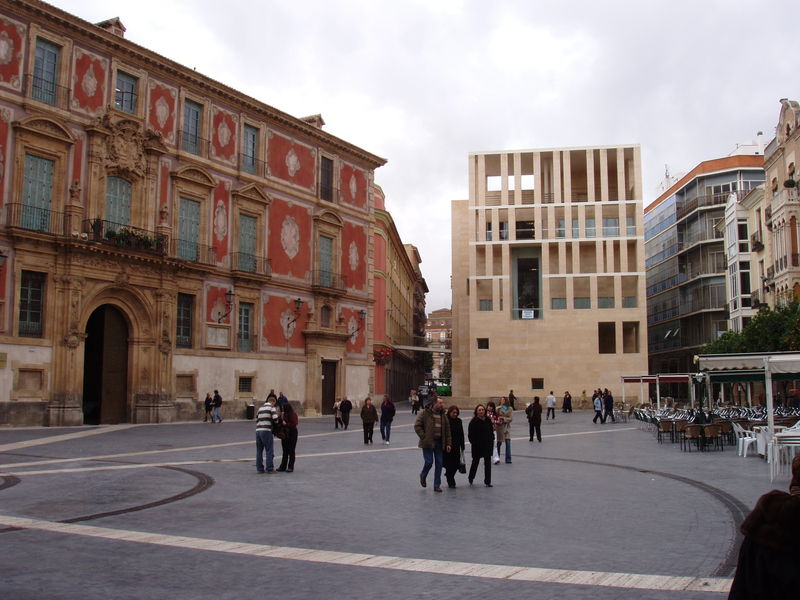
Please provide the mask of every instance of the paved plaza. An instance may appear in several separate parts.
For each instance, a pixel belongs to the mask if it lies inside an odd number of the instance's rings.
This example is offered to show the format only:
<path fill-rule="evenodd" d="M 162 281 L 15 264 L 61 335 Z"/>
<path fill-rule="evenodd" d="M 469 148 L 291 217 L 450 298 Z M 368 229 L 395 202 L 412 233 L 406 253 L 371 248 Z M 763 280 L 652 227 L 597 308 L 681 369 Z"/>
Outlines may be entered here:
<path fill-rule="evenodd" d="M 767 465 L 757 457 L 740 458 L 729 445 L 723 453 L 683 453 L 677 444 L 660 444 L 635 422 L 592 425 L 592 411 L 577 411 L 543 423 L 543 443 L 530 443 L 522 411 L 515 412 L 513 462 L 493 468 L 493 488 L 483 487 L 481 470 L 473 487 L 459 474 L 457 488 L 434 494 L 430 473 L 425 490 L 418 483 L 422 459 L 408 406 L 400 403 L 390 446 L 382 445 L 376 426 L 374 446 L 364 446 L 358 416 L 347 431 L 333 430 L 333 418 L 301 418 L 296 472 L 259 475 L 255 469 L 254 421 L 58 428 L 0 429 L 0 599 L 125 599 L 374 598 L 382 600 L 413 598 L 548 598 L 655 599 L 726 598 L 739 544 L 738 526 L 760 495 L 772 488 L 787 489 L 788 475 L 771 485 Z"/>

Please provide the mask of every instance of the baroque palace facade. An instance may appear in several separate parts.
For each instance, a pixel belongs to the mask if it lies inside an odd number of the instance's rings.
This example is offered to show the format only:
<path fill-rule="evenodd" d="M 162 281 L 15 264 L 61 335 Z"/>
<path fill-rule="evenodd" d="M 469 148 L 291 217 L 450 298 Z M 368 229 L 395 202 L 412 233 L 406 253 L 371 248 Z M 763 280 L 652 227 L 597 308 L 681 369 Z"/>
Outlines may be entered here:
<path fill-rule="evenodd" d="M 246 405 L 264 398 L 270 389 L 283 392 L 306 414 L 328 413 L 335 396 L 358 398 L 384 391 L 375 387 L 373 339 L 374 172 L 385 160 L 323 131 L 321 116 L 297 119 L 124 39 L 124 27 L 118 18 L 94 25 L 36 0 L 1 0 L 0 5 L 0 279 L 0 423 L 50 425 L 169 421 L 196 417 L 206 392 L 221 390 L 228 416 L 244 416 Z M 403 263 L 413 285 L 420 277 L 418 266 Z"/>

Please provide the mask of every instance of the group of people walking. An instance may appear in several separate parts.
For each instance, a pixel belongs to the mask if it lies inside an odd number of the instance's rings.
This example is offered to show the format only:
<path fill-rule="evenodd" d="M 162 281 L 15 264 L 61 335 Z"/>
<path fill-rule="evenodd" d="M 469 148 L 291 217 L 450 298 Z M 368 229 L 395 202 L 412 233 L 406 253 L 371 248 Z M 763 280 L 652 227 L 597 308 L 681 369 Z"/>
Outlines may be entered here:
<path fill-rule="evenodd" d="M 448 487 L 456 488 L 455 473 L 467 473 L 465 452 L 466 440 L 471 444 L 471 461 L 468 474 L 468 482 L 472 486 L 481 460 L 484 464 L 484 485 L 491 487 L 491 465 L 500 463 L 499 452 L 504 445 L 506 463 L 511 464 L 511 424 L 513 420 L 513 410 L 507 397 L 502 397 L 499 407 L 493 402 L 476 405 L 474 414 L 468 425 L 466 439 L 458 406 L 452 405 L 445 411 L 442 401 L 438 398 L 424 408 L 417 416 L 414 429 L 419 439 L 418 446 L 423 450 L 423 467 L 419 475 L 420 486 L 427 487 L 427 477 L 432 467 L 434 471 L 433 486 L 434 492 L 442 492 L 441 474 L 443 467 Z"/>
<path fill-rule="evenodd" d="M 609 418 L 616 424 L 616 419 L 614 413 L 614 399 L 612 394 L 607 388 L 603 389 L 598 388 L 593 392 L 592 401 L 595 413 L 593 421 L 596 425 L 598 418 L 603 425 Z"/>
<path fill-rule="evenodd" d="M 217 422 L 221 424 L 222 420 L 220 413 L 222 402 L 222 398 L 218 390 L 214 390 L 213 397 L 210 392 L 208 392 L 204 401 L 204 407 L 205 413 L 204 418 L 204 422 L 208 422 L 210 418 L 211 423 Z"/>

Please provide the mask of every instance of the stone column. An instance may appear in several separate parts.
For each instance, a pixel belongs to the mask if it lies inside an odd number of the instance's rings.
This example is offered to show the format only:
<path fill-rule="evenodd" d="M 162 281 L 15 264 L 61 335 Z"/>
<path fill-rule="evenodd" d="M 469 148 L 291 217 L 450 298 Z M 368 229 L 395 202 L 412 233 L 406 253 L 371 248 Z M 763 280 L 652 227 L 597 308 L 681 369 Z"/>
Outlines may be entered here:
<path fill-rule="evenodd" d="M 55 323 L 52 364 L 52 388 L 48 422 L 50 426 L 79 425 L 83 423 L 83 391 L 82 387 L 84 363 L 84 342 L 86 335 L 80 327 L 80 318 L 82 303 L 82 295 L 85 284 L 84 278 L 56 274 L 52 279 L 55 287 L 54 318 L 51 322 Z"/>

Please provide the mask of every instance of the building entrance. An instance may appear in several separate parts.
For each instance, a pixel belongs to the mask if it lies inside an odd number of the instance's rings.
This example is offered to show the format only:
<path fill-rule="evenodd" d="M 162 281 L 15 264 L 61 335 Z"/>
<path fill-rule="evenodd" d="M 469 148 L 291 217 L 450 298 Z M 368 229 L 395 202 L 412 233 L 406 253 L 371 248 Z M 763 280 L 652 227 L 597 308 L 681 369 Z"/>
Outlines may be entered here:
<path fill-rule="evenodd" d="M 127 322 L 121 312 L 113 306 L 105 305 L 94 310 L 87 323 L 86 332 L 84 363 L 83 407 L 84 423 L 92 425 L 121 423 L 129 421 L 129 413 L 127 403 L 128 338 L 129 334 Z"/>
<path fill-rule="evenodd" d="M 335 401 L 336 391 L 337 361 L 328 361 L 322 360 L 322 377 L 323 375 L 322 388 L 321 414 L 333 414 L 333 405 Z"/>

